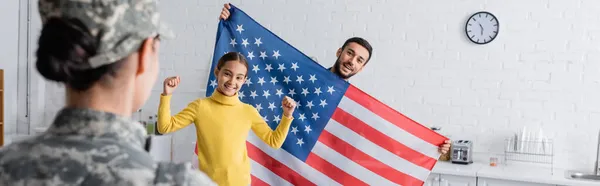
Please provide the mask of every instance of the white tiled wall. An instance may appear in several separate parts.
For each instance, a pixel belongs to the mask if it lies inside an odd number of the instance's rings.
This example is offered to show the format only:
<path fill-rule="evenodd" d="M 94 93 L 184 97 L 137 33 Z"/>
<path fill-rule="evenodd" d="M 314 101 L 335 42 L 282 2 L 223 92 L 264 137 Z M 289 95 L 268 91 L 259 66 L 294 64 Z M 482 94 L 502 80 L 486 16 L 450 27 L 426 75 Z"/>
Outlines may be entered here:
<path fill-rule="evenodd" d="M 363 72 L 352 79 L 352 83 L 415 120 L 429 126 L 439 126 L 454 139 L 463 138 L 475 140 L 475 147 L 478 152 L 502 152 L 502 139 L 524 127 L 542 127 L 545 133 L 556 141 L 556 162 L 559 167 L 589 169 L 593 164 L 600 119 L 600 0 L 538 0 L 516 1 L 451 0 L 446 1 L 420 0 L 378 0 L 358 1 L 336 0 L 277 0 L 246 1 L 237 0 L 232 2 L 269 29 L 308 55 L 316 57 L 326 68 L 335 62 L 335 50 L 350 36 L 362 36 L 374 45 L 374 56 Z M 224 1 L 206 0 L 183 0 L 176 2 L 161 1 L 163 16 L 179 35 L 176 39 L 163 42 L 161 80 L 157 82 L 152 96 L 145 107 L 145 111 L 156 112 L 162 80 L 167 76 L 178 75 L 182 76 L 182 86 L 175 94 L 172 110 L 178 111 L 194 99 L 203 96 L 216 33 L 218 15 Z M 499 37 L 489 45 L 477 45 L 467 42 L 464 31 L 465 21 L 471 14 L 483 10 L 491 11 L 500 21 Z M 190 127 L 176 133 L 175 160 L 191 160 L 191 142 L 195 140 L 194 128 Z M 46 119 L 50 119 L 62 103 L 62 93 L 53 85 L 47 85 Z"/>

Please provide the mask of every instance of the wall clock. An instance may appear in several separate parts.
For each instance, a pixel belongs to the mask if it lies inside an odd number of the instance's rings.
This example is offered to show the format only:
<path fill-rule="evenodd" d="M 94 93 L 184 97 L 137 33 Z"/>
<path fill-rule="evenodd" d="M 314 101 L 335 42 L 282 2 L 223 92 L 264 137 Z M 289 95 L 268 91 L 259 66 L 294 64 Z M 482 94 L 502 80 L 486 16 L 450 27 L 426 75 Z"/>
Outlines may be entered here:
<path fill-rule="evenodd" d="M 474 14 L 469 18 L 466 24 L 465 29 L 466 34 L 469 39 L 473 42 L 477 44 L 486 44 L 494 40 L 498 34 L 499 28 L 499 21 L 494 15 L 490 13 L 485 11 L 481 11 Z"/>

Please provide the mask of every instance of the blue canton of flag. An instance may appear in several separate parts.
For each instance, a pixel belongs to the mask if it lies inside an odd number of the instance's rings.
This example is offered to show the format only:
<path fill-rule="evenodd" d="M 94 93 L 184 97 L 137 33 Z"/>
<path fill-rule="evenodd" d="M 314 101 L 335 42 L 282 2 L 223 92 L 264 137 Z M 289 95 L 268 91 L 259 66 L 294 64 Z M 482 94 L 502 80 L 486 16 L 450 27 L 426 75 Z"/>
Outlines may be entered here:
<path fill-rule="evenodd" d="M 305 161 L 331 117 L 349 85 L 346 81 L 340 78 L 259 24 L 239 9 L 232 6 L 230 19 L 219 23 L 213 60 L 210 72 L 214 72 L 219 59 L 223 55 L 229 52 L 238 52 L 245 56 L 249 64 L 247 80 L 238 94 L 242 102 L 252 105 L 257 109 L 263 118 L 273 130 L 277 127 L 282 116 L 281 102 L 284 96 L 288 96 L 292 98 L 298 103 L 290 130 L 282 148 L 301 160 Z M 217 85 L 214 73 L 210 73 L 206 96 L 210 96 L 213 92 Z"/>

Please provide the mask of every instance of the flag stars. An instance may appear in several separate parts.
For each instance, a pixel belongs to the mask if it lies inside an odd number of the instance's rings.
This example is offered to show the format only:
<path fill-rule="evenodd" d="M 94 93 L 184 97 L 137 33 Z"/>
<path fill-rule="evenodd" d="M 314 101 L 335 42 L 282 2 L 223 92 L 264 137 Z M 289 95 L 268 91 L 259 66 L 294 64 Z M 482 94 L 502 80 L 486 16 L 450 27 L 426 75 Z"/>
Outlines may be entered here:
<path fill-rule="evenodd" d="M 252 59 L 255 57 L 252 51 L 250 53 L 249 51 L 247 56 L 250 60 L 254 60 Z"/>
<path fill-rule="evenodd" d="M 285 64 L 277 64 L 279 65 L 278 70 L 280 70 L 282 72 L 287 68 L 283 65 Z"/>
<path fill-rule="evenodd" d="M 246 79 L 246 80 L 244 84 L 246 84 L 248 86 L 254 83 L 251 82 L 251 78 L 250 78 Z"/>
<path fill-rule="evenodd" d="M 323 107 L 323 108 L 327 105 L 326 100 L 320 100 L 320 104 L 319 105 Z"/>
<path fill-rule="evenodd" d="M 304 114 L 300 114 L 298 119 L 302 121 L 304 121 L 306 118 Z"/>
<path fill-rule="evenodd" d="M 314 93 L 315 95 L 316 93 L 319 97 L 321 92 L 322 93 L 320 89 L 320 87 L 316 87 Z"/>
<path fill-rule="evenodd" d="M 260 72 L 259 66 L 257 65 L 253 65 L 253 67 L 252 71 L 255 71 L 253 72 L 258 73 L 259 70 Z"/>
<path fill-rule="evenodd" d="M 284 83 L 289 84 L 289 82 L 291 82 L 290 76 L 284 76 L 284 78 L 283 82 L 286 82 Z"/>
<path fill-rule="evenodd" d="M 334 88 L 332 87 L 334 86 L 329 86 L 327 92 L 330 92 L 328 93 L 333 94 L 333 92 L 335 92 Z"/>
<path fill-rule="evenodd" d="M 310 75 L 309 82 L 310 80 L 313 84 L 315 80 L 316 81 L 317 80 L 316 75 Z"/>
<path fill-rule="evenodd" d="M 281 116 L 277 115 L 274 117 L 274 121 L 277 123 L 279 123 L 279 121 L 281 121 L 280 117 Z"/>
<path fill-rule="evenodd" d="M 293 97 L 296 93 L 295 94 L 295 89 L 289 89 L 289 90 L 288 94 L 292 96 Z"/>
<path fill-rule="evenodd" d="M 312 101 L 307 101 L 307 103 L 306 107 L 308 107 L 309 109 L 313 109 L 312 108 L 314 105 Z"/>
<path fill-rule="evenodd" d="M 270 82 L 274 85 L 279 81 L 275 78 L 277 77 L 271 77 L 271 81 Z"/>
<path fill-rule="evenodd" d="M 276 95 L 280 97 L 284 94 L 282 90 L 283 89 L 277 89 L 276 91 Z"/>
<path fill-rule="evenodd" d="M 312 117 L 311 118 L 315 120 L 315 121 L 320 118 L 318 114 L 319 113 L 312 113 Z"/>
<path fill-rule="evenodd" d="M 274 49 L 273 54 L 273 58 L 274 56 L 277 60 L 278 58 L 278 57 L 282 56 L 279 54 L 279 50 L 275 51 Z"/>
<path fill-rule="evenodd" d="M 271 64 L 266 64 L 266 66 L 265 71 L 266 69 L 269 73 L 271 69 L 272 70 L 273 69 Z"/>
<path fill-rule="evenodd" d="M 256 44 L 259 48 L 261 43 L 262 45 L 261 38 L 255 38 L 255 40 L 254 44 Z"/>
<path fill-rule="evenodd" d="M 260 52 L 260 56 L 258 56 L 264 60 L 267 56 L 268 57 L 266 53 L 266 51 L 262 51 L 264 52 Z"/>
<path fill-rule="evenodd" d="M 255 107 L 258 111 L 259 112 L 263 109 L 261 105 L 262 104 L 256 104 Z"/>
<path fill-rule="evenodd" d="M 257 97 L 258 96 L 256 92 L 257 91 L 251 91 L 251 93 L 250 98 L 251 96 L 254 100 L 256 96 Z M 259 103 L 259 105 L 260 105 L 260 104 Z"/>
<path fill-rule="evenodd" d="M 297 76 L 297 78 L 296 82 L 298 82 L 300 84 L 304 81 L 302 77 L 304 76 L 301 75 L 299 76 Z"/>
<path fill-rule="evenodd" d="M 241 25 L 237 25 L 237 27 L 236 31 L 237 31 L 241 34 L 242 31 L 244 31 L 243 24 Z"/>
<path fill-rule="evenodd" d="M 302 95 L 307 96 L 307 94 L 309 94 L 308 88 L 302 88 L 302 90 L 301 94 L 304 94 Z"/>
<path fill-rule="evenodd" d="M 296 61 L 295 63 L 294 63 L 292 63 L 292 67 L 291 67 L 295 72 L 299 67 Z"/>
<path fill-rule="evenodd" d="M 293 126 L 291 132 L 292 134 L 293 132 L 295 136 L 297 132 L 298 132 L 300 131 L 296 128 L 298 127 Z"/>
<path fill-rule="evenodd" d="M 263 120 L 266 122 L 268 122 L 269 121 L 267 117 L 268 116 L 263 116 Z"/>
<path fill-rule="evenodd" d="M 244 92 L 245 91 L 241 91 L 237 94 L 239 94 L 239 99 L 243 99 L 245 97 Z"/>
<path fill-rule="evenodd" d="M 297 138 L 297 143 L 295 144 L 299 144 L 297 145 L 302 146 L 304 144 L 303 139 L 304 138 L 299 138 L 298 140 Z"/>
<path fill-rule="evenodd" d="M 312 130 L 310 127 L 310 125 L 306 125 L 304 130 L 308 135 Z"/>
<path fill-rule="evenodd" d="M 264 90 L 263 93 L 263 95 L 267 100 L 270 95 L 269 90 Z"/>
<path fill-rule="evenodd" d="M 242 45 L 244 45 L 244 47 L 248 47 L 246 46 L 250 43 L 248 43 L 248 39 L 246 38 L 247 39 L 242 39 L 243 41 L 242 40 Z"/>
<path fill-rule="evenodd" d="M 211 85 L 214 89 L 216 85 L 217 87 L 217 83 L 216 80 L 211 80 L 210 83 L 210 87 Z"/>
<path fill-rule="evenodd" d="M 268 108 L 271 109 L 272 112 L 276 107 L 274 102 L 270 102 Z"/>
<path fill-rule="evenodd" d="M 259 79 L 257 83 L 261 84 L 261 87 L 265 82 L 264 77 L 259 77 Z"/>
<path fill-rule="evenodd" d="M 231 44 L 234 48 L 237 43 L 234 37 L 233 39 L 231 39 L 230 43 L 228 44 Z M 225 54 L 227 53 L 226 51 Z"/>

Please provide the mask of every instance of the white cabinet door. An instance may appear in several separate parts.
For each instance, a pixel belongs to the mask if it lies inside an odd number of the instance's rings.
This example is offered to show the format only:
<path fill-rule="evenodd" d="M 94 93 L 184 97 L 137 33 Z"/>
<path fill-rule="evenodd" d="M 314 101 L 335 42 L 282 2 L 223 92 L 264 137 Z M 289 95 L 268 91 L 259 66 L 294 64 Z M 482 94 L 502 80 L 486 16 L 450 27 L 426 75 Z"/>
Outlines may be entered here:
<path fill-rule="evenodd" d="M 481 178 L 481 176 L 478 180 L 478 186 L 524 186 L 554 186 L 550 184 L 531 183 L 529 182 L 512 181 L 510 180 L 505 180 L 486 178 Z"/>
<path fill-rule="evenodd" d="M 440 175 L 440 186 L 476 186 L 477 184 L 477 178 L 475 177 L 455 176 L 451 175 Z"/>
<path fill-rule="evenodd" d="M 439 183 L 440 177 L 439 179 L 440 175 L 438 174 L 430 174 L 424 184 L 424 186 L 440 186 L 440 181 Z"/>

